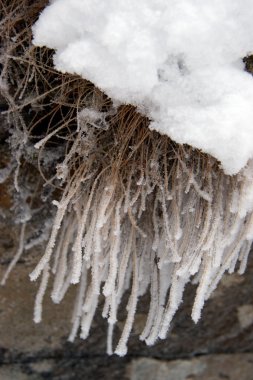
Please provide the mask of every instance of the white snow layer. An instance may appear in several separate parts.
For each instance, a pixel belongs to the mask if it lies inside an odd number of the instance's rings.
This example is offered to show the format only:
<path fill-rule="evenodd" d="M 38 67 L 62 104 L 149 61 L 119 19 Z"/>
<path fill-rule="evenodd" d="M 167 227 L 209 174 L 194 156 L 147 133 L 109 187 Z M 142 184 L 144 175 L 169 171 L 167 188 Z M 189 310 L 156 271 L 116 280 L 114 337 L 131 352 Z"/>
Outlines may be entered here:
<path fill-rule="evenodd" d="M 115 102 L 129 103 L 137 106 L 140 111 L 151 119 L 150 127 L 169 136 L 178 143 L 187 143 L 212 155 L 220 161 L 226 174 L 235 174 L 246 165 L 248 159 L 253 158 L 253 77 L 245 72 L 242 57 L 253 53 L 253 0 L 204 0 L 53 0 L 43 11 L 33 29 L 34 35 L 34 44 L 47 46 L 56 50 L 54 60 L 56 68 L 64 72 L 76 73 L 92 82 L 112 98 Z"/>

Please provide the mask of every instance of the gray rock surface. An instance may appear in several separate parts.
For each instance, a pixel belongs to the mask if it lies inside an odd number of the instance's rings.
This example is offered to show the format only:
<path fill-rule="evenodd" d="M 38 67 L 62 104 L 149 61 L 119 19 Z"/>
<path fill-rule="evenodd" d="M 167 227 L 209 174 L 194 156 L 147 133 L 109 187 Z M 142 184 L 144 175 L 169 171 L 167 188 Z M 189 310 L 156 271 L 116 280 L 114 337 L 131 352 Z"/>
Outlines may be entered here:
<path fill-rule="evenodd" d="M 248 380 L 252 378 L 253 370 L 253 354 L 218 354 L 216 355 L 209 355 L 189 360 L 162 361 L 146 358 L 133 360 L 129 366 L 129 379 L 134 380 L 203 380 L 218 380 L 222 379 L 239 380 Z"/>

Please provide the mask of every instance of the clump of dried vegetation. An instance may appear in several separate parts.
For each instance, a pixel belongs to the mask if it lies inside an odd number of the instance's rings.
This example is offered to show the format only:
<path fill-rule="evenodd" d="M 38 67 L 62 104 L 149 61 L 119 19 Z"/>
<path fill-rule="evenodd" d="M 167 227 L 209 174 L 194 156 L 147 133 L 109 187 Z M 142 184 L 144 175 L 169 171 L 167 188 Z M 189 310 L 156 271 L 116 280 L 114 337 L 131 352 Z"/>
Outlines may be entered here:
<path fill-rule="evenodd" d="M 182 300 L 185 285 L 191 281 L 198 285 L 192 312 L 193 321 L 198 321 L 204 302 L 216 287 L 225 271 L 244 273 L 253 235 L 253 215 L 247 212 L 247 200 L 252 188 L 252 162 L 236 176 L 226 176 L 214 158 L 188 146 L 177 145 L 167 137 L 149 129 L 149 120 L 138 113 L 132 105 L 125 105 L 115 108 L 109 98 L 89 82 L 77 76 L 59 73 L 53 68 L 51 50 L 33 46 L 31 27 L 48 1 L 15 1 L 0 0 L 1 68 L 0 91 L 9 108 L 5 112 L 12 130 L 11 141 L 16 164 L 14 178 L 16 190 L 21 192 L 22 180 L 19 175 L 20 166 L 25 162 L 27 147 L 35 146 L 37 150 L 38 166 L 45 183 L 58 189 L 53 204 L 57 207 L 54 221 L 48 226 L 51 230 L 45 252 L 30 276 L 32 281 L 41 276 L 41 284 L 36 298 L 34 317 L 35 323 L 41 320 L 42 302 L 50 275 L 54 278 L 51 297 L 54 303 L 60 303 L 71 284 L 78 284 L 70 341 L 74 339 L 80 328 L 82 338 L 87 338 L 99 300 L 104 299 L 103 317 L 108 318 L 108 353 L 125 354 L 139 298 L 146 293 L 150 292 L 150 306 L 145 327 L 140 338 L 150 345 L 166 337 L 172 319 Z M 115 350 L 113 347 L 113 331 L 123 294 L 130 289 L 125 326 Z M 20 257 L 26 244 L 25 228 L 27 221 L 25 217 L 22 221 L 20 246 L 1 283 L 6 281 L 8 274 Z M 60 146 L 59 156 L 53 155 Z M 50 171 L 45 163 L 50 161 Z M 37 244 L 43 240 L 38 237 Z"/>

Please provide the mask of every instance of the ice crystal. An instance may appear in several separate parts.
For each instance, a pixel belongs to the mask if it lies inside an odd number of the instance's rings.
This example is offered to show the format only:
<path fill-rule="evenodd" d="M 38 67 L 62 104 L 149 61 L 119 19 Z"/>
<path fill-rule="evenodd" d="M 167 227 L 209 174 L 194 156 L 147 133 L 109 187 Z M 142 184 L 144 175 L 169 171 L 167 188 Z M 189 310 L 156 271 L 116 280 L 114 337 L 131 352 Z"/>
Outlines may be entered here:
<path fill-rule="evenodd" d="M 215 288 L 225 271 L 232 272 L 238 267 L 239 274 L 244 272 L 252 240 L 253 214 L 245 209 L 245 200 L 252 198 L 252 161 L 236 176 L 227 176 L 219 167 L 215 159 L 189 147 L 175 144 L 169 139 L 138 125 L 138 116 L 127 109 L 125 116 L 128 120 L 128 126 L 111 116 L 110 128 L 100 126 L 106 115 L 89 112 L 78 126 L 73 143 L 62 164 L 57 165 L 57 172 L 64 188 L 61 199 L 53 202 L 57 210 L 50 237 L 45 252 L 30 277 L 34 281 L 42 274 L 41 284 L 36 300 L 34 321 L 39 322 L 41 318 L 42 301 L 49 275 L 55 276 L 51 299 L 58 304 L 71 284 L 79 284 L 73 318 L 73 328 L 69 338 L 72 342 L 79 330 L 82 338 L 87 339 L 100 295 L 104 297 L 103 316 L 108 319 L 108 354 L 115 353 L 121 356 L 127 353 L 127 343 L 133 324 L 139 298 L 146 292 L 150 292 L 150 307 L 145 327 L 140 336 L 148 345 L 154 344 L 157 339 L 166 337 L 173 317 L 182 301 L 185 285 L 192 281 L 198 284 L 196 295 L 192 310 L 192 317 L 195 322 L 199 320 L 204 303 Z M 113 330 L 116 323 L 123 294 L 130 289 L 125 326 L 117 346 L 113 347 Z M 93 115 L 100 122 L 98 127 L 90 125 Z M 36 145 L 41 146 L 45 140 Z"/>

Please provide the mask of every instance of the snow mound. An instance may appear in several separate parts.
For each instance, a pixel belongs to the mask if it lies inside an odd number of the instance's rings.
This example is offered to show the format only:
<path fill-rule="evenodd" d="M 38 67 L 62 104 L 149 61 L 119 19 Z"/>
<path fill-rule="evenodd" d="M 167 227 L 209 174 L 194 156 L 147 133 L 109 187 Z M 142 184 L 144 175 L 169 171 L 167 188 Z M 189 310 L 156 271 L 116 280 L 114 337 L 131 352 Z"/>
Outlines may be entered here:
<path fill-rule="evenodd" d="M 253 156 L 253 78 L 244 69 L 242 58 L 253 52 L 253 0 L 245 0 L 241 3 L 236 0 L 141 0 L 106 0 L 53 0 L 43 11 L 33 29 L 34 35 L 34 44 L 56 49 L 54 60 L 56 68 L 64 72 L 76 73 L 89 80 L 105 92 L 116 102 L 129 103 L 137 106 L 140 111 L 151 119 L 150 127 L 170 137 L 178 143 L 187 143 L 212 155 L 220 161 L 225 173 L 232 175 L 240 171 Z"/>

